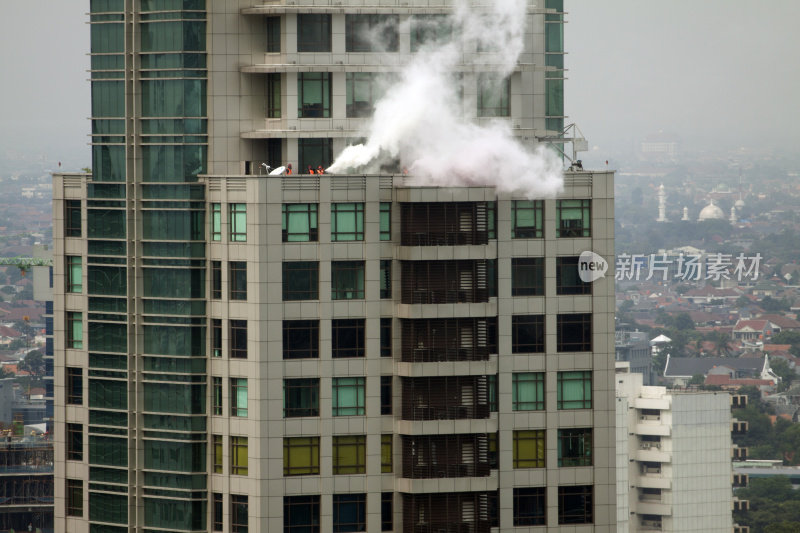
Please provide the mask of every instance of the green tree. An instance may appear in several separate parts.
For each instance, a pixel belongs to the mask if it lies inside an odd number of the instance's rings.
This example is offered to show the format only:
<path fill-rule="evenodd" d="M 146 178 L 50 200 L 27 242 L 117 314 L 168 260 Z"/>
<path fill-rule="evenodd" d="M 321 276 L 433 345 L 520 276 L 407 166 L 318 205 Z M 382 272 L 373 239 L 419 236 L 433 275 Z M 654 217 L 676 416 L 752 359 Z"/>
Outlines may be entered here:
<path fill-rule="evenodd" d="M 770 358 L 770 367 L 781 379 L 778 390 L 781 392 L 786 390 L 791 386 L 792 382 L 798 375 L 789 366 L 785 359 L 777 358 Z"/>
<path fill-rule="evenodd" d="M 684 313 L 679 313 L 673 317 L 672 326 L 677 329 L 682 331 L 691 330 L 695 330 L 695 325 L 693 321 L 688 313 L 682 312 Z"/>
<path fill-rule="evenodd" d="M 31 350 L 19 364 L 19 369 L 29 372 L 32 375 L 36 377 L 42 377 L 45 372 L 45 364 L 42 353 L 37 350 Z"/>

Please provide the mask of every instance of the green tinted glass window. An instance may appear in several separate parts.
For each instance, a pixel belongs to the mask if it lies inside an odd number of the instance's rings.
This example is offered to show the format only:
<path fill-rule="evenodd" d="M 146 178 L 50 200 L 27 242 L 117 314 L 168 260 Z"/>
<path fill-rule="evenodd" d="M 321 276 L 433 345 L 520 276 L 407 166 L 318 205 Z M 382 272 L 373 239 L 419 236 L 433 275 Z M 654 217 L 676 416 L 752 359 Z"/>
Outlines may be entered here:
<path fill-rule="evenodd" d="M 165 22 L 150 22 L 140 24 L 141 36 L 141 52 L 189 51 L 206 51 L 206 23 L 202 21 L 167 21 Z"/>
<path fill-rule="evenodd" d="M 121 146 L 96 145 L 92 147 L 92 181 L 125 181 L 126 172 L 125 147 Z"/>
<path fill-rule="evenodd" d="M 364 239 L 364 204 L 360 203 L 335 203 L 331 205 L 331 241 L 359 241 Z"/>
<path fill-rule="evenodd" d="M 233 242 L 247 242 L 247 206 L 243 203 L 233 203 L 229 205 L 229 228 L 230 232 L 229 239 Z"/>
<path fill-rule="evenodd" d="M 120 81 L 93 81 L 91 84 L 91 90 L 92 100 L 91 109 L 92 117 L 125 117 L 125 105 L 124 82 Z"/>
<path fill-rule="evenodd" d="M 124 25 L 117 23 L 104 23 L 102 24 L 91 24 L 90 34 L 91 36 L 91 53 L 124 53 Z"/>
<path fill-rule="evenodd" d="M 142 215 L 142 230 L 144 239 L 161 240 L 204 240 L 204 233 L 205 215 L 203 211 L 191 211 L 187 210 L 177 211 L 159 211 L 143 210 Z"/>
<path fill-rule="evenodd" d="M 146 440 L 144 444 L 145 468 L 159 470 L 194 472 L 201 472 L 206 470 L 206 443 L 192 443 Z"/>
<path fill-rule="evenodd" d="M 88 293 L 98 295 L 126 296 L 127 292 L 127 284 L 126 267 L 116 267 L 89 265 L 87 269 Z"/>
<path fill-rule="evenodd" d="M 89 435 L 89 464 L 126 467 L 128 463 L 127 459 L 128 443 L 127 439 Z"/>
<path fill-rule="evenodd" d="M 206 347 L 206 328 L 199 326 L 191 327 L 144 325 L 144 353 L 158 355 L 191 356 L 201 357 L 205 355 Z"/>
<path fill-rule="evenodd" d="M 89 407 L 94 407 L 110 409 L 127 409 L 127 381 L 103 380 L 89 378 Z"/>
<path fill-rule="evenodd" d="M 185 531 L 206 531 L 206 508 L 207 502 L 203 500 L 178 500 L 159 498 L 149 498 L 145 497 L 144 505 L 145 526 Z"/>
<path fill-rule="evenodd" d="M 142 116 L 147 117 L 204 117 L 206 113 L 206 81 L 201 79 L 179 79 L 177 80 L 143 80 L 141 84 L 142 96 L 141 95 Z"/>
<path fill-rule="evenodd" d="M 144 297 L 177 298 L 203 298 L 205 294 L 205 269 L 177 269 L 155 268 L 142 268 Z"/>
<path fill-rule="evenodd" d="M 103 352 L 109 352 L 126 353 L 128 348 L 127 341 L 127 328 L 126 324 L 120 323 L 111 323 L 89 322 L 88 328 L 89 338 L 89 350 Z"/>
<path fill-rule="evenodd" d="M 331 114 L 331 92 L 330 73 L 325 72 L 311 73 L 298 73 L 297 77 L 298 83 L 298 118 L 328 118 Z"/>
<path fill-rule="evenodd" d="M 128 500 L 127 496 L 103 493 L 89 492 L 89 519 L 93 521 L 107 522 L 123 524 L 127 523 Z"/>
<path fill-rule="evenodd" d="M 318 204 L 283 204 L 282 209 L 282 238 L 283 242 L 306 242 L 318 240 Z"/>
<path fill-rule="evenodd" d="M 87 230 L 89 238 L 125 238 L 126 234 L 125 222 L 126 218 L 125 211 L 121 210 L 101 209 L 87 209 Z"/>

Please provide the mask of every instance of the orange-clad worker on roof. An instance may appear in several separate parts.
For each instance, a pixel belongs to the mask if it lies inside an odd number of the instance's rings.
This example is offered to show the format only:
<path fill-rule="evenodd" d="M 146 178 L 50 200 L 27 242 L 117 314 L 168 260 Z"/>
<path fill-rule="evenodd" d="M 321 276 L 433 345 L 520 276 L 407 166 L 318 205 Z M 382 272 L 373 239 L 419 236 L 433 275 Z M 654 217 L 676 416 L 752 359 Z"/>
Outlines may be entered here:
<path fill-rule="evenodd" d="M 319 165 L 317 169 L 317 174 L 324 174 L 324 169 L 322 165 Z"/>
<path fill-rule="evenodd" d="M 291 173 L 293 172 L 291 163 L 290 162 L 287 166 L 286 170 L 286 174 L 289 175 L 293 174 Z"/>
<path fill-rule="evenodd" d="M 315 175 L 315 172 L 311 166 L 309 164 L 308 169 L 308 173 L 313 175 L 314 173 Z"/>

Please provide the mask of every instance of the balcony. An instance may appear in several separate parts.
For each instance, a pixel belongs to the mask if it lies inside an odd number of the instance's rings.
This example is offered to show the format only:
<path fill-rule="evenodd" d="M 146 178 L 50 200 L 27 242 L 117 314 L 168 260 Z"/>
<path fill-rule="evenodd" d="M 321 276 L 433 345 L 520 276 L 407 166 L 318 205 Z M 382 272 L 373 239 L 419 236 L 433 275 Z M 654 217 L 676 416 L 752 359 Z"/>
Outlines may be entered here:
<path fill-rule="evenodd" d="M 485 477 L 490 473 L 490 465 L 488 435 L 484 434 L 468 434 L 464 435 L 432 436 L 423 435 L 419 436 L 402 436 L 403 466 L 402 477 L 411 479 L 442 478 Z"/>
<path fill-rule="evenodd" d="M 661 463 L 670 462 L 672 458 L 670 454 L 661 450 L 661 444 L 657 442 L 642 442 L 639 449 L 636 452 L 636 460 L 639 461 Z"/>
<path fill-rule="evenodd" d="M 0 474 L 30 473 L 45 474 L 53 474 L 53 446 L 52 442 L 33 442 L 29 443 L 21 442 L 15 442 L 10 444 L 6 444 L 0 447 Z"/>
<path fill-rule="evenodd" d="M 748 474 L 734 473 L 733 476 L 732 484 L 734 488 L 740 488 L 747 487 L 749 483 L 749 478 Z"/>
<path fill-rule="evenodd" d="M 453 376 L 451 377 L 419 378 L 401 378 L 402 386 L 402 419 L 415 421 L 434 420 L 478 419 L 488 418 L 490 413 L 488 391 L 488 376 Z"/>
<path fill-rule="evenodd" d="M 451 319 L 427 319 L 401 320 L 402 330 L 402 342 L 401 361 L 406 362 L 420 363 L 450 361 L 487 361 L 490 354 L 497 353 L 497 318 L 453 318 Z"/>
<path fill-rule="evenodd" d="M 748 447 L 742 447 L 734 446 L 731 451 L 732 453 L 732 459 L 736 461 L 743 461 L 747 460 L 748 454 Z"/>
<path fill-rule="evenodd" d="M 749 526 L 741 526 L 737 524 L 738 525 L 734 525 L 733 529 L 733 533 L 750 533 L 750 531 Z"/>
<path fill-rule="evenodd" d="M 749 424 L 747 421 L 740 421 L 736 419 L 731 419 L 731 431 L 733 435 L 742 435 L 748 432 Z"/>
<path fill-rule="evenodd" d="M 734 497 L 733 504 L 733 511 L 749 511 L 750 507 L 749 500 L 740 500 Z"/>
<path fill-rule="evenodd" d="M 652 519 L 641 519 L 639 531 L 662 531 L 662 522 L 659 518 L 658 520 Z"/>
<path fill-rule="evenodd" d="M 494 287 L 494 272 L 490 273 L 489 260 L 454 260 L 452 261 L 401 261 L 402 282 L 401 301 L 405 304 L 440 304 L 488 302 L 490 294 L 490 282 Z"/>
<path fill-rule="evenodd" d="M 489 211 L 487 202 L 443 202 L 439 203 L 401 203 L 401 246 L 443 246 L 484 245 L 488 243 L 488 231 L 490 220 L 493 226 L 493 216 Z"/>
<path fill-rule="evenodd" d="M 491 527 L 497 523 L 496 511 L 497 507 L 497 492 L 461 492 L 459 493 L 431 494 L 403 494 L 403 533 L 489 533 Z"/>
<path fill-rule="evenodd" d="M 742 409 L 747 407 L 748 401 L 748 395 L 731 395 L 731 409 Z"/>

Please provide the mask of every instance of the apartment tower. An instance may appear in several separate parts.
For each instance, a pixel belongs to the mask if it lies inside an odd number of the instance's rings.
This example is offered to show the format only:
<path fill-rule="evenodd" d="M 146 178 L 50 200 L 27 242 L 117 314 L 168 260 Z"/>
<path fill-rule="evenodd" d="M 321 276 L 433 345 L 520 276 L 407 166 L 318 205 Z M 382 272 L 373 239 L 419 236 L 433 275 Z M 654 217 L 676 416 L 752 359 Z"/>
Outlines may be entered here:
<path fill-rule="evenodd" d="M 54 175 L 55 299 L 56 530 L 80 533 L 221 531 L 232 532 L 370 532 L 615 531 L 613 275 L 585 283 L 578 275 L 578 255 L 590 249 L 608 261 L 613 256 L 613 175 L 609 172 L 569 171 L 558 198 L 534 199 L 499 192 L 491 185 L 431 187 L 393 164 L 366 174 L 307 174 L 298 170 L 328 166 L 362 131 L 388 78 L 431 40 L 447 38 L 451 0 L 295 0 L 91 0 L 92 173 Z M 465 115 L 477 122 L 508 121 L 519 141 L 531 148 L 557 140 L 563 130 L 563 1 L 528 2 L 524 51 L 510 77 L 495 80 L 485 62 L 503 50 L 463 49 L 463 63 L 454 73 Z M 292 164 L 294 174 L 268 175 L 265 167 Z M 367 35 L 381 35 L 379 47 Z"/>

